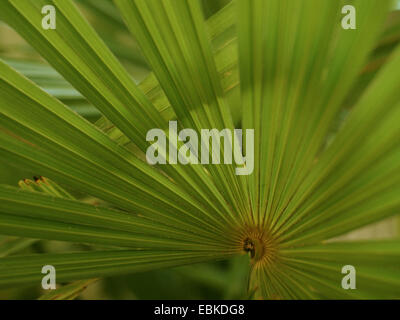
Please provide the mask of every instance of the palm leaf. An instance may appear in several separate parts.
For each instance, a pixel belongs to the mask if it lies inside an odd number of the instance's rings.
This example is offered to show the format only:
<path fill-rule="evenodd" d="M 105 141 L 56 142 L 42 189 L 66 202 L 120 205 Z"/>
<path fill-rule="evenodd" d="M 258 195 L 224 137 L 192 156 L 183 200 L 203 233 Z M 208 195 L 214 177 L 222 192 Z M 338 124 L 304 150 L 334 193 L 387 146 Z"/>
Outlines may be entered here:
<path fill-rule="evenodd" d="M 85 280 L 77 281 L 57 289 L 41 296 L 38 300 L 72 300 L 79 296 L 87 287 L 96 281 L 98 280 L 96 279 L 92 279 L 88 280 Z"/>
<path fill-rule="evenodd" d="M 70 109 L 61 92 L 44 91 L 52 81 L 35 84 L 4 62 L 0 62 L 0 155 L 15 165 L 27 167 L 73 190 L 98 198 L 102 205 L 87 203 L 55 185 L 22 185 L 24 190 L 0 185 L 0 234 L 92 244 L 91 251 L 76 253 L 53 253 L 0 258 L 0 286 L 41 283 L 41 266 L 50 263 L 56 267 L 58 281 L 70 281 L 137 272 L 224 259 L 248 253 L 250 257 L 248 296 L 259 298 L 399 298 L 399 240 L 356 242 L 333 242 L 328 240 L 400 212 L 399 86 L 400 50 L 398 43 L 398 20 L 395 14 L 388 16 L 391 1 L 355 0 L 358 29 L 344 31 L 340 25 L 342 1 L 239 0 L 231 2 L 206 21 L 199 1 L 114 0 L 124 22 L 138 43 L 152 72 L 139 86 L 70 0 L 5 0 L 0 5 L 0 17 L 25 38 L 76 91 L 71 91 L 78 99 L 85 99 L 104 116 L 94 125 Z M 186 165 L 170 163 L 163 166 L 150 166 L 143 159 L 147 148 L 146 133 L 153 128 L 168 129 L 168 120 L 177 119 L 180 128 L 206 129 L 255 129 L 254 172 L 248 176 L 237 176 L 234 165 Z M 87 0 L 85 5 L 123 29 L 123 23 L 110 3 L 97 3 Z M 57 30 L 41 29 L 40 7 L 50 3 L 57 9 Z M 342 265 L 356 266 L 358 290 L 346 291 L 340 287 Z M 65 287 L 67 298 L 75 295 L 83 283 Z M 175 148 L 180 147 L 167 132 L 168 141 Z M 53 74 L 64 87 L 66 82 Z M 241 271 L 233 275 L 243 280 Z"/>

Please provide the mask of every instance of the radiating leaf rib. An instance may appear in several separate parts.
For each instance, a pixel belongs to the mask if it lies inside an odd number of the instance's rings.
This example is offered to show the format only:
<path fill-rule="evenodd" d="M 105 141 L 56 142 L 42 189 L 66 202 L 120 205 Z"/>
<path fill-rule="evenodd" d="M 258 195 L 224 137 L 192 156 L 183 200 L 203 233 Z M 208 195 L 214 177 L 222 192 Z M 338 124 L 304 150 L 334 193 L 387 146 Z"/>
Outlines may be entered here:
<path fill-rule="evenodd" d="M 8 287 L 11 285 L 40 285 L 43 275 L 41 272 L 43 265 L 53 265 L 56 269 L 58 282 L 75 280 L 132 273 L 185 265 L 196 263 L 228 258 L 231 254 L 218 254 L 192 251 L 194 252 L 181 253 L 154 251 L 113 250 L 115 251 L 106 251 L 78 253 L 58 254 L 45 254 L 26 256 L 4 258 L 0 259 L 0 287 Z"/>
<path fill-rule="evenodd" d="M 70 0 L 57 0 L 51 1 L 58 11 L 57 22 L 57 29 L 47 33 L 41 26 L 41 9 L 44 4 L 49 4 L 44 0 L 37 1 L 27 0 L 20 1 L 8 0 L 0 4 L 1 11 L 0 17 L 14 28 L 62 75 L 125 134 L 144 151 L 148 145 L 146 138 L 147 130 L 154 128 L 164 128 L 168 126 L 146 97 L 137 87 L 127 73 L 85 20 Z M 178 183 L 186 190 L 191 190 L 190 194 L 217 210 L 225 212 L 218 215 L 229 224 L 225 217 L 229 209 L 220 193 L 215 187 L 209 176 L 199 166 L 164 166 L 163 169 Z"/>
<path fill-rule="evenodd" d="M 323 294 L 327 295 L 334 290 L 339 291 L 337 296 L 340 297 L 341 285 L 341 281 L 344 276 L 341 272 L 343 266 L 348 265 L 354 266 L 356 273 L 356 290 L 349 290 L 348 295 L 353 298 L 370 298 L 378 296 L 382 298 L 398 298 L 400 292 L 399 288 L 400 281 L 399 270 L 400 254 L 399 250 L 400 246 L 398 240 L 390 241 L 372 242 L 374 241 L 335 243 L 316 246 L 285 250 L 282 251 L 284 263 L 290 266 L 291 270 L 297 270 L 307 278 L 311 279 L 314 278 L 313 282 L 317 285 L 316 291 L 323 290 L 324 286 L 331 287 L 330 291 Z"/>
<path fill-rule="evenodd" d="M 237 97 L 239 81 L 237 62 L 238 56 L 237 52 L 236 17 L 236 5 L 235 0 L 231 2 L 207 20 L 207 28 L 213 45 L 216 63 L 222 81 L 221 83 L 225 93 L 225 98 L 228 100 L 230 109 L 234 108 L 232 115 L 235 120 L 235 124 L 239 124 L 242 114 L 241 107 Z M 350 107 L 352 102 L 356 100 L 359 94 L 353 91 L 362 92 L 368 82 L 376 74 L 376 69 L 382 65 L 393 50 L 394 46 L 399 43 L 400 14 L 397 12 L 392 12 L 387 19 L 384 33 L 373 53 L 369 59 L 354 87 L 344 103 L 345 107 Z M 155 76 L 151 73 L 139 86 L 141 89 L 161 113 L 166 120 L 175 119 L 175 115 L 168 100 L 161 89 Z M 118 136 L 123 134 L 119 131 Z M 116 127 L 114 131 L 117 132 Z"/>
<path fill-rule="evenodd" d="M 139 234 L 153 236 L 157 238 L 173 239 L 183 241 L 194 241 L 194 242 L 219 246 L 221 244 L 228 246 L 233 247 L 234 243 L 216 235 L 209 235 L 205 236 L 191 230 L 181 229 L 176 226 L 167 226 L 141 216 L 106 208 L 99 207 L 77 201 L 52 196 L 35 192 L 23 191 L 10 187 L 0 185 L 0 211 L 4 213 L 48 221 L 52 221 L 83 225 L 105 229 L 128 232 L 134 235 Z"/>
<path fill-rule="evenodd" d="M 285 299 L 292 298 L 290 291 L 285 291 L 283 287 L 279 288 L 268 280 L 277 276 L 283 282 L 290 281 L 290 276 L 295 279 L 297 287 L 293 282 L 290 287 L 295 298 L 304 297 L 310 294 L 314 297 L 326 299 L 360 298 L 369 299 L 377 296 L 378 291 L 381 298 L 397 298 L 400 293 L 398 284 L 400 280 L 399 274 L 400 248 L 398 240 L 382 241 L 344 242 L 295 247 L 280 250 L 280 257 L 276 264 L 270 266 L 265 269 L 266 273 L 262 275 L 261 270 L 254 276 L 259 277 L 259 281 L 265 281 L 264 295 L 272 299 L 281 298 Z M 346 275 L 341 272 L 344 265 L 353 265 L 356 270 L 356 290 L 344 290 L 341 284 L 342 278 Z M 301 290 L 296 292 L 296 287 Z"/>
<path fill-rule="evenodd" d="M 34 181 L 27 179 L 22 180 L 18 183 L 21 190 L 30 191 L 35 191 L 40 192 L 58 197 L 65 197 L 69 199 L 74 199 L 74 197 L 60 186 L 46 178 L 42 177 L 38 178 L 38 176 Z M 38 239 L 18 238 L 10 236 L 4 237 L 0 236 L 0 257 L 4 257 L 8 255 L 17 253 L 19 251 L 27 248 L 38 241 Z M 7 191 L 13 190 L 13 193 L 17 193 L 21 191 L 14 188 L 10 188 L 0 185 L 0 189 Z M 28 211 L 33 208 L 29 207 Z"/>
<path fill-rule="evenodd" d="M 393 70 L 400 69 L 400 48 L 392 52 L 398 40 L 396 30 L 386 29 L 378 46 L 374 45 L 385 18 L 390 1 L 356 0 L 352 3 L 357 9 L 357 30 L 342 30 L 340 9 L 346 2 L 271 0 L 234 1 L 205 23 L 198 1 L 115 0 L 132 32 L 136 35 L 154 71 L 139 87 L 135 84 L 69 0 L 51 0 L 57 9 L 59 30 L 44 32 L 40 27 L 40 9 L 45 0 L 8 0 L 0 5 L 0 15 L 39 49 L 40 53 L 113 122 L 105 118 L 98 122 L 101 132 L 0 62 L 0 156 L 17 165 L 25 165 L 41 174 L 48 174 L 64 184 L 107 201 L 117 209 L 99 207 L 76 201 L 54 189 L 55 197 L 34 192 L 51 186 L 28 186 L 21 192 L 0 185 L 0 233 L 140 249 L 136 251 L 88 252 L 83 254 L 34 256 L 0 259 L 0 286 L 41 282 L 41 265 L 61 262 L 62 279 L 69 280 L 110 275 L 226 258 L 245 250 L 252 254 L 252 280 L 250 290 L 259 298 L 285 299 L 318 298 L 399 298 L 399 241 L 374 242 L 320 243 L 325 240 L 398 213 L 400 186 L 399 78 Z M 150 167 L 141 159 L 148 144 L 143 138 L 148 128 L 159 127 L 165 129 L 170 119 L 176 119 L 183 127 L 204 128 L 232 128 L 242 119 L 243 128 L 256 128 L 256 170 L 249 180 L 236 177 L 231 167 L 173 166 Z M 341 266 L 352 263 L 357 269 L 357 290 L 343 290 Z M 62 99 L 72 98 L 76 92 L 50 91 Z M 239 51 L 237 55 L 236 26 L 239 30 Z M 242 102 L 242 112 L 235 113 Z"/>
<path fill-rule="evenodd" d="M 288 247 L 294 243 L 314 242 L 343 234 L 369 224 L 394 215 L 399 215 L 400 205 L 400 201 L 397 196 L 400 190 L 399 168 L 385 175 L 378 176 L 378 181 L 375 175 L 375 179 L 370 181 L 361 187 L 358 185 L 355 186 L 355 191 L 346 195 L 340 195 L 332 197 L 332 199 L 310 211 L 303 219 L 302 223 L 295 226 L 281 238 Z M 397 159 L 400 154 L 398 150 L 396 155 Z"/>
<path fill-rule="evenodd" d="M 148 235 L 147 230 L 136 233 L 118 231 L 98 227 L 94 227 L 78 224 L 57 222 L 49 220 L 39 219 L 35 219 L 6 214 L 0 211 L 0 233 L 7 235 L 12 235 L 39 239 L 56 240 L 80 243 L 86 243 L 103 245 L 122 248 L 144 248 L 156 250 L 170 250 L 185 251 L 199 250 L 207 252 L 218 252 L 222 254 L 229 252 L 229 248 L 219 243 L 213 242 L 209 245 L 204 241 L 198 241 L 193 242 L 187 239 L 185 241 L 172 239 L 174 236 L 168 237 L 156 235 Z M 231 253 L 238 252 L 233 248 Z"/>
<path fill-rule="evenodd" d="M 348 298 L 369 299 L 378 296 L 382 299 L 395 299 L 399 297 L 400 291 L 397 289 L 400 283 L 398 275 L 399 270 L 393 271 L 388 271 L 386 267 L 383 272 L 381 267 L 369 268 L 364 265 L 356 266 L 357 286 L 357 290 L 352 290 L 343 294 L 343 289 L 341 286 L 341 281 L 344 276 L 341 272 L 341 268 L 348 263 L 341 265 L 337 262 L 327 263 L 314 263 L 315 259 L 309 260 L 289 260 L 292 266 L 296 265 L 296 269 L 305 275 L 308 284 L 315 286 L 316 290 L 321 292 L 323 296 L 333 296 L 333 292 L 337 291 L 335 297 L 340 298 L 348 296 Z M 311 279 L 310 283 L 308 279 Z"/>
<path fill-rule="evenodd" d="M 213 57 L 210 43 L 205 30 L 205 26 L 198 1 L 162 1 L 115 1 L 132 33 L 136 38 L 171 104 L 182 127 L 195 129 L 199 133 L 201 129 L 224 128 L 233 129 L 233 123 L 229 109 L 223 99 L 223 93 Z M 234 209 L 244 217 L 244 213 L 247 206 L 241 180 L 235 178 L 233 166 L 207 166 L 220 191 Z M 157 19 L 152 13 L 158 11 Z"/>
<path fill-rule="evenodd" d="M 313 271 L 314 272 L 309 272 L 308 268 L 301 267 L 301 263 L 292 265 L 287 263 L 286 268 L 282 267 L 285 271 L 292 274 L 295 278 L 299 280 L 301 284 L 308 292 L 312 292 L 314 295 L 320 299 L 357 299 L 366 298 L 358 292 L 349 292 L 348 290 L 344 291 L 340 284 L 340 279 L 336 278 L 333 282 L 330 278 L 328 281 L 325 277 L 327 273 L 320 273 Z"/>
<path fill-rule="evenodd" d="M 332 46 L 325 60 L 329 64 L 326 77 L 320 82 L 321 88 L 316 95 L 311 95 L 311 100 L 307 104 L 319 112 L 309 113 L 305 112 L 297 130 L 303 130 L 300 128 L 307 128 L 303 134 L 298 135 L 302 140 L 293 140 L 292 143 L 298 143 L 301 148 L 292 158 L 295 162 L 289 177 L 283 176 L 281 181 L 285 181 L 285 187 L 280 191 L 281 196 L 276 211 L 280 217 L 296 202 L 293 197 L 297 197 L 305 191 L 300 185 L 302 180 L 308 175 L 310 168 L 314 166 L 318 154 L 324 146 L 327 131 L 334 120 L 345 96 L 350 89 L 368 53 L 372 48 L 373 42 L 381 29 L 389 2 L 379 3 L 372 1 L 359 1 L 354 3 L 357 9 L 359 28 L 353 33 L 347 33 L 337 23 L 337 42 L 332 42 Z"/>
<path fill-rule="evenodd" d="M 256 136 L 255 171 L 251 182 L 252 186 L 252 200 L 253 210 L 256 214 L 256 220 L 259 225 L 266 223 L 274 217 L 273 206 L 278 176 L 281 170 L 286 170 L 292 166 L 283 162 L 289 158 L 284 158 L 284 154 L 288 149 L 287 144 L 293 140 L 298 138 L 299 132 L 292 136 L 291 130 L 301 127 L 299 113 L 302 102 L 309 97 L 302 92 L 310 83 L 317 80 L 321 72 L 322 59 L 327 52 L 326 37 L 330 37 L 333 29 L 333 24 L 325 24 L 326 19 L 334 19 L 338 2 L 328 2 L 308 1 L 303 3 L 287 1 L 239 1 L 237 8 L 238 16 L 240 83 L 241 87 L 243 111 L 243 123 L 246 128 L 255 128 Z M 293 149 L 289 155 L 297 154 Z M 305 76 L 308 80 L 304 81 Z"/>
<path fill-rule="evenodd" d="M 149 213 L 166 216 L 171 215 L 177 217 L 180 211 L 179 219 L 173 218 L 175 224 L 193 219 L 200 225 L 204 218 L 209 221 L 213 220 L 213 224 L 203 221 L 212 229 L 218 220 L 209 213 L 213 208 L 205 209 L 204 204 L 197 201 L 184 189 L 187 185 L 180 186 L 173 182 L 158 171 L 144 163 L 126 150 L 115 143 L 89 123 L 43 92 L 38 88 L 2 63 L 2 74 L 3 78 L 0 89 L 4 92 L 0 98 L 4 105 L 2 112 L 3 116 L 0 120 L 3 126 L 23 139 L 27 139 L 28 144 L 16 139 L 12 142 L 6 135 L 3 147 L 4 151 L 11 152 L 30 160 L 28 165 L 32 166 L 37 163 L 37 170 L 44 170 L 43 175 L 58 177 L 67 181 L 74 186 L 85 190 L 99 197 L 131 210 L 135 208 L 142 213 Z M 186 207 L 187 211 L 183 210 L 186 201 L 181 198 L 185 198 L 195 206 Z M 27 104 L 30 105 L 32 115 L 24 112 Z M 177 193 L 181 194 L 177 197 L 173 196 Z M 157 208 L 157 202 L 162 206 Z M 117 187 L 118 193 L 114 192 Z"/>
<path fill-rule="evenodd" d="M 14 28 L 40 53 L 78 90 L 103 113 L 142 148 L 146 146 L 145 134 L 149 129 L 163 126 L 160 117 L 154 108 L 137 88 L 130 77 L 80 14 L 71 1 L 50 1 L 57 9 L 57 29 L 49 33 L 41 27 L 41 8 L 50 3 L 46 1 L 32 1 L 28 0 L 18 1 L 8 0 L 1 3 L 1 12 L 0 17 Z"/>
<path fill-rule="evenodd" d="M 34 181 L 28 179 L 18 182 L 21 190 L 42 192 L 51 195 L 58 197 L 65 197 L 69 199 L 74 199 L 74 197 L 64 189 L 48 179 L 43 177 L 41 177 Z M 0 257 L 4 257 L 8 255 L 17 253 L 19 251 L 27 248 L 38 241 L 38 239 L 20 238 L 9 236 L 2 238 L 0 235 Z M 19 190 L 13 188 L 14 193 L 17 193 Z M 8 191 L 11 189 L 7 188 L 5 189 Z M 0 186 L 1 190 L 4 186 Z M 31 210 L 31 206 L 28 210 Z"/>
<path fill-rule="evenodd" d="M 288 1 L 253 2 L 241 1 L 238 7 L 239 19 L 239 44 L 240 52 L 242 97 L 245 110 L 254 110 L 243 115 L 245 125 L 250 127 L 257 125 L 259 140 L 261 160 L 259 179 L 255 169 L 253 199 L 255 208 L 259 207 L 259 215 L 268 217 L 266 222 L 272 228 L 290 203 L 294 202 L 291 198 L 295 193 L 300 194 L 298 184 L 305 176 L 314 163 L 316 154 L 324 142 L 327 128 L 334 119 L 344 97 L 361 67 L 384 18 L 386 7 L 373 1 L 355 3 L 363 24 L 368 21 L 370 30 L 362 29 L 354 33 L 346 33 L 341 27 L 340 23 L 325 24 L 326 19 L 335 20 L 340 14 L 340 2 L 330 2 L 308 1 L 301 4 L 301 10 L 294 8 L 301 3 Z M 325 38 L 337 38 L 338 42 L 327 43 Z M 339 76 L 344 77 L 346 81 L 335 81 Z M 270 21 L 270 26 L 264 27 L 264 20 Z M 358 56 L 356 66 L 351 57 Z M 265 18 L 261 19 L 260 11 L 264 13 Z M 245 57 L 254 56 L 253 61 Z M 253 35 L 251 41 L 246 35 Z M 359 50 L 362 45 L 366 50 Z M 286 41 L 278 41 L 282 37 Z"/>
<path fill-rule="evenodd" d="M 237 51 L 236 35 L 234 26 L 235 18 L 235 14 L 233 2 L 231 2 L 206 21 L 208 34 L 211 40 L 215 55 L 215 62 L 222 81 L 221 83 L 225 93 L 225 97 L 231 109 L 234 108 L 234 112 L 232 112 L 232 116 L 236 125 L 240 124 L 241 110 L 237 99 L 238 87 L 237 56 Z M 166 121 L 176 119 L 176 115 L 169 101 L 161 88 L 157 79 L 152 72 L 138 86 L 146 95 L 161 114 Z M 123 138 L 124 134 L 108 120 L 103 117 L 101 124 L 107 122 L 107 130 L 120 139 L 126 143 L 130 141 Z"/>
<path fill-rule="evenodd" d="M 372 265 L 378 266 L 386 261 L 390 267 L 399 268 L 398 262 L 400 258 L 400 252 L 399 239 L 392 239 L 388 240 L 381 240 L 377 241 L 371 240 L 358 241 L 334 242 L 322 244 L 301 247 L 284 249 L 281 250 L 281 254 L 298 258 L 315 258 L 318 254 L 318 260 L 330 261 L 337 259 L 341 263 L 349 259 L 354 259 L 358 261 Z"/>
<path fill-rule="evenodd" d="M 282 220 L 282 233 L 301 219 L 305 222 L 304 217 L 319 217 L 319 223 L 327 215 L 321 215 L 318 206 L 328 201 L 331 196 L 334 200 L 336 194 L 342 197 L 330 204 L 339 206 L 341 201 L 352 201 L 351 196 L 358 197 L 364 192 L 368 195 L 367 185 L 372 189 L 376 188 L 376 192 L 370 195 L 370 199 L 386 197 L 385 191 L 379 191 L 378 187 L 397 190 L 399 186 L 400 145 L 398 137 L 400 133 L 398 125 L 400 118 L 399 104 L 400 98 L 398 87 L 400 83 L 400 77 L 391 71 L 400 68 L 400 47 L 398 47 L 388 62 L 351 112 L 346 120 L 344 127 L 339 132 L 332 143 L 322 154 L 315 167 L 304 181 L 302 187 L 303 193 L 298 193 L 294 198 L 292 204 L 297 203 L 296 210 L 292 205 L 288 205 L 287 211 L 296 212 L 295 219 Z M 392 209 L 392 214 L 396 214 L 397 204 Z M 364 205 L 361 200 L 358 205 Z M 386 216 L 384 209 L 381 213 Z M 375 217 L 379 220 L 379 214 Z M 387 204 L 394 202 L 390 200 Z M 348 184 L 352 188 L 347 188 Z M 365 211 L 366 216 L 369 211 Z"/>

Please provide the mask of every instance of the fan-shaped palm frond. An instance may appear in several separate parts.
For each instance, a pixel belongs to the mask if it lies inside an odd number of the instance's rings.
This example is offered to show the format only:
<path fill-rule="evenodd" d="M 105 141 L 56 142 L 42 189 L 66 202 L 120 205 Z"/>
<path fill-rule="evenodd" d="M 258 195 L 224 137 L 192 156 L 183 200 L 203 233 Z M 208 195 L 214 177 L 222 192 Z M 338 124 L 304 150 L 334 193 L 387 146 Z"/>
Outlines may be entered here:
<path fill-rule="evenodd" d="M 105 7 L 90 1 L 83 2 L 102 13 L 118 8 L 125 24 L 141 49 L 146 61 L 136 54 L 132 59 L 121 49 L 119 57 L 153 71 L 138 85 L 71 0 L 5 0 L 0 2 L 0 18 L 20 34 L 58 73 L 46 68 L 49 81 L 35 78 L 34 66 L 0 61 L 0 157 L 13 165 L 29 168 L 46 178 L 16 187 L 0 185 L 0 234 L 17 237 L 68 241 L 90 244 L 92 249 L 84 252 L 5 256 L 34 241 L 14 239 L 0 250 L 0 287 L 41 282 L 41 266 L 51 264 L 57 269 L 57 281 L 74 281 L 224 259 L 249 254 L 250 275 L 249 288 L 259 298 L 400 298 L 400 240 L 334 241 L 335 237 L 400 213 L 400 75 L 399 18 L 394 12 L 388 17 L 391 1 L 352 0 L 357 13 L 357 30 L 344 30 L 341 25 L 343 1 L 234 0 L 205 21 L 200 1 L 172 0 L 116 0 Z M 177 120 L 179 128 L 190 128 L 199 133 L 203 129 L 255 129 L 254 171 L 249 175 L 237 175 L 234 164 L 181 164 L 151 165 L 146 162 L 147 132 L 156 127 L 166 132 L 168 142 L 176 148 L 175 137 L 168 132 L 169 120 Z M 94 125 L 69 108 L 65 91 L 51 90 L 52 80 L 91 110 L 95 109 L 104 116 Z M 343 265 L 354 265 L 357 271 L 357 290 L 344 290 L 341 286 Z M 57 26 L 55 30 L 43 30 L 41 8 L 49 3 L 57 9 Z M 72 283 L 60 293 L 46 298 L 75 297 L 90 281 Z M 74 191 L 99 199 L 101 205 L 86 202 L 72 195 Z M 107 18 L 121 28 L 126 28 L 114 11 Z M 108 37 L 107 44 L 113 46 L 113 37 Z"/>

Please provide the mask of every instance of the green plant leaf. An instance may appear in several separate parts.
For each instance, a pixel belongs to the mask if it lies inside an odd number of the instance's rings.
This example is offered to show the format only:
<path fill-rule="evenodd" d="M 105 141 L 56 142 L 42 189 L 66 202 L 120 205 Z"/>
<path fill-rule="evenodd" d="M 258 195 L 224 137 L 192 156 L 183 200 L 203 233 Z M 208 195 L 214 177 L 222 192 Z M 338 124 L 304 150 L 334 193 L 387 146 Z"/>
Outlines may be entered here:
<path fill-rule="evenodd" d="M 81 253 L 47 254 L 2 258 L 0 266 L 0 287 L 8 287 L 11 285 L 19 285 L 40 284 L 43 277 L 41 271 L 43 266 L 47 265 L 51 265 L 55 267 L 57 274 L 57 281 L 61 282 L 103 276 L 107 276 L 137 272 L 141 272 L 163 268 L 167 268 L 209 261 L 213 261 L 231 256 L 227 256 L 210 253 L 206 255 L 195 252 L 178 253 L 162 251 L 109 250 L 107 251 L 97 251 Z"/>
<path fill-rule="evenodd" d="M 38 300 L 72 300 L 76 298 L 90 285 L 97 281 L 97 279 L 92 279 L 88 280 L 83 280 L 74 282 L 70 284 L 64 286 L 55 290 L 50 291 L 50 292 L 45 294 L 38 298 Z"/>
<path fill-rule="evenodd" d="M 347 31 L 341 27 L 342 8 L 346 1 L 239 0 L 231 2 L 206 20 L 219 5 L 198 0 L 114 0 L 122 19 L 111 2 L 84 0 L 85 9 L 115 25 L 100 36 L 85 18 L 72 0 L 5 0 L 0 3 L 0 17 L 28 41 L 54 69 L 12 61 L 10 66 L 0 60 L 0 158 L 8 163 L 34 171 L 37 178 L 20 182 L 20 189 L 0 185 L 0 233 L 5 235 L 86 244 L 80 253 L 49 253 L 5 257 L 29 244 L 29 240 L 7 238 L 0 247 L 0 286 L 40 285 L 42 265 L 56 266 L 58 281 L 64 282 L 132 273 L 237 257 L 238 263 L 233 265 L 226 296 L 277 299 L 360 298 L 400 298 L 399 239 L 359 241 L 338 242 L 336 237 L 400 213 L 400 130 L 400 75 L 399 19 L 397 13 L 389 13 L 392 1 L 358 0 L 352 1 L 357 13 L 357 29 Z M 147 130 L 158 128 L 163 129 L 173 149 L 181 146 L 168 131 L 169 120 L 176 120 L 180 128 L 192 128 L 198 133 L 203 129 L 255 129 L 254 172 L 248 176 L 236 176 L 234 165 L 193 165 L 173 164 L 150 166 L 145 160 Z M 132 47 L 132 62 L 139 57 L 136 42 L 153 72 L 139 85 L 119 61 Z M 41 26 L 41 6 L 51 3 L 57 10 L 57 29 L 45 31 Z M 344 265 L 353 265 L 357 273 L 357 290 L 344 290 L 341 285 Z M 103 116 L 94 125 L 76 113 L 73 101 L 99 111 Z M 214 281 L 219 274 L 206 266 L 192 281 L 215 282 L 215 288 L 227 285 L 226 280 Z M 73 298 L 85 283 L 76 283 L 65 287 L 60 297 Z M 114 34 L 121 31 L 126 38 L 128 28 L 135 39 L 120 48 Z M 246 293 L 237 296 L 236 283 L 244 284 L 245 274 L 250 274 Z"/>
<path fill-rule="evenodd" d="M 218 250 L 229 249 L 229 243 L 215 237 L 207 247 L 206 243 L 211 239 L 195 233 L 194 231 L 180 230 L 176 226 L 172 227 L 161 225 L 144 217 L 95 206 L 77 201 L 52 196 L 35 192 L 25 191 L 19 191 L 14 188 L 0 185 L 1 194 L 0 215 L 0 233 L 24 236 L 41 239 L 54 239 L 67 241 L 95 243 L 115 246 L 169 248 L 185 250 L 186 245 L 189 250 L 202 247 L 212 250 Z"/>

